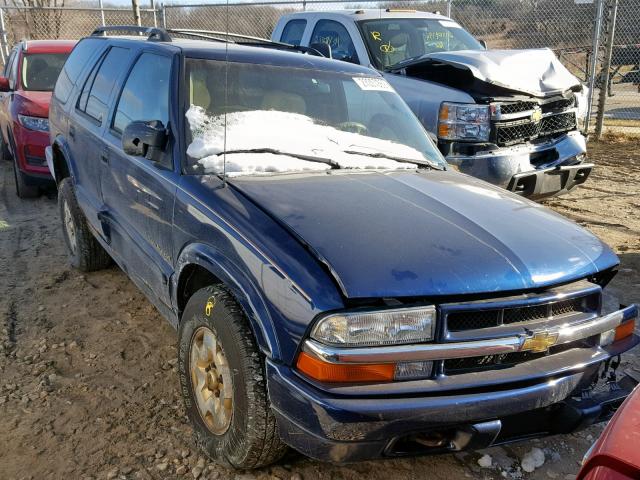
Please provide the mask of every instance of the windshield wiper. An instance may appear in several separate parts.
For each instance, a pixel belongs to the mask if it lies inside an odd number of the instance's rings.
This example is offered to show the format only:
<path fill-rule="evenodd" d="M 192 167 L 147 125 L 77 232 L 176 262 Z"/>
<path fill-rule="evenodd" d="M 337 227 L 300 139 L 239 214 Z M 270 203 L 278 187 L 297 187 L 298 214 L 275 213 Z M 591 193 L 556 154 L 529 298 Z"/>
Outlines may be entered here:
<path fill-rule="evenodd" d="M 424 56 L 428 54 L 424 53 L 422 54 L 421 54 L 406 58 L 392 65 L 383 68 L 384 71 L 391 71 L 403 68 L 403 67 Z"/>
<path fill-rule="evenodd" d="M 382 158 L 404 163 L 412 163 L 418 165 L 426 166 L 436 170 L 444 170 L 443 166 L 435 162 L 430 161 L 426 159 L 424 160 L 415 160 L 401 157 L 397 157 L 392 155 L 388 155 L 380 152 L 365 152 L 354 150 L 345 150 L 344 153 L 356 155 L 360 155 L 368 157 L 377 158 Z"/>
<path fill-rule="evenodd" d="M 279 150 L 272 148 L 254 148 L 250 149 L 246 149 L 228 150 L 217 155 L 226 154 L 259 153 L 268 153 L 276 155 L 288 156 L 294 158 L 319 163 L 324 163 L 330 165 L 334 169 L 339 169 L 340 165 L 333 160 L 326 158 L 309 155 L 293 153 Z"/>

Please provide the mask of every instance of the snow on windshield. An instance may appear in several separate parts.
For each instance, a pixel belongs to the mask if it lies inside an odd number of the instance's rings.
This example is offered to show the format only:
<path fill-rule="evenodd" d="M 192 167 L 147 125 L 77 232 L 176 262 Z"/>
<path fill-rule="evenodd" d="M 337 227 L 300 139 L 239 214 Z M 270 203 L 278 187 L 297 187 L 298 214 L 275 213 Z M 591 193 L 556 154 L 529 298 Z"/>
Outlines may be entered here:
<path fill-rule="evenodd" d="M 264 174 L 297 171 L 321 171 L 330 169 L 331 165 L 322 162 L 323 158 L 329 160 L 345 169 L 416 169 L 418 164 L 368 156 L 366 154 L 380 154 L 419 162 L 425 159 L 417 149 L 394 142 L 340 130 L 330 126 L 317 124 L 311 118 L 304 115 L 270 110 L 235 112 L 227 114 L 226 145 L 224 134 L 224 115 L 211 116 L 201 107 L 192 105 L 186 114 L 192 134 L 192 141 L 187 150 L 187 154 L 201 165 L 207 173 L 223 171 L 224 152 L 226 151 L 226 172 L 230 175 Z M 278 153 L 259 153 L 237 152 L 257 149 L 270 149 Z M 296 155 L 318 158 L 319 162 L 297 158 Z"/>

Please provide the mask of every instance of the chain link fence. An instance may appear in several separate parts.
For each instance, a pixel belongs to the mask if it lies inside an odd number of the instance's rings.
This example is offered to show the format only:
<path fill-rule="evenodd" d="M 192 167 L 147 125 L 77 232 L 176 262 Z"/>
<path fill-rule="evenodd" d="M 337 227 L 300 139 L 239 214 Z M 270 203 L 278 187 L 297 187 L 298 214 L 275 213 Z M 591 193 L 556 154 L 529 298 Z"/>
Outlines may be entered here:
<path fill-rule="evenodd" d="M 487 42 L 489 49 L 551 48 L 565 65 L 591 89 L 592 103 L 591 127 L 597 127 L 601 121 L 605 126 L 622 130 L 628 128 L 640 130 L 640 0 L 425 0 L 376 2 L 324 0 L 275 1 L 251 1 L 189 5 L 162 5 L 158 8 L 140 9 L 141 25 L 225 31 L 268 38 L 281 15 L 292 12 L 374 8 L 390 8 L 437 12 L 450 16 L 478 38 Z M 88 35 L 98 25 L 135 24 L 135 16 L 131 8 L 66 8 L 0 7 L 0 27 L 6 36 L 2 46 L 5 55 L 9 46 L 21 39 L 68 38 L 75 39 Z"/>

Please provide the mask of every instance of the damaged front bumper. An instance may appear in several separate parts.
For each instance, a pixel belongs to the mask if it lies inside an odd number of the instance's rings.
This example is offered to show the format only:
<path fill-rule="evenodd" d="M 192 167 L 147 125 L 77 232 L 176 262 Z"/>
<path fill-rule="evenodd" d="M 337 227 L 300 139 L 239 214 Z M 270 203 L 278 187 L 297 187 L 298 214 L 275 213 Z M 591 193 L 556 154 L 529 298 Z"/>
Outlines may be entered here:
<path fill-rule="evenodd" d="M 441 453 L 469 449 L 476 449 L 538 436 L 570 432 L 609 418 L 638 382 L 628 375 L 615 382 L 615 358 L 640 343 L 640 337 L 632 335 L 609 344 L 600 337 L 616 326 L 638 318 L 638 307 L 633 305 L 607 315 L 560 330 L 555 340 L 562 342 L 576 338 L 588 337 L 597 341 L 593 347 L 571 349 L 507 368 L 420 380 L 371 385 L 324 385 L 311 382 L 287 366 L 267 361 L 267 371 L 269 395 L 283 441 L 311 458 L 338 463 L 354 462 L 375 458 Z M 460 357 L 474 353 L 458 344 L 449 344 L 449 351 L 424 347 L 403 353 L 413 358 L 442 358 L 443 353 Z M 356 362 L 368 360 L 350 350 L 346 356 L 330 358 L 338 362 Z M 512 348 L 511 338 L 503 338 L 504 350 Z M 378 358 L 390 347 L 379 347 L 381 351 L 369 352 Z M 596 381 L 606 377 L 607 383 Z"/>
<path fill-rule="evenodd" d="M 484 180 L 524 196 L 535 199 L 566 193 L 578 185 L 586 181 L 594 165 L 586 162 L 586 139 L 579 131 L 573 131 L 548 141 L 482 151 L 472 155 L 449 154 L 446 158 L 448 163 L 455 166 L 461 172 Z"/>

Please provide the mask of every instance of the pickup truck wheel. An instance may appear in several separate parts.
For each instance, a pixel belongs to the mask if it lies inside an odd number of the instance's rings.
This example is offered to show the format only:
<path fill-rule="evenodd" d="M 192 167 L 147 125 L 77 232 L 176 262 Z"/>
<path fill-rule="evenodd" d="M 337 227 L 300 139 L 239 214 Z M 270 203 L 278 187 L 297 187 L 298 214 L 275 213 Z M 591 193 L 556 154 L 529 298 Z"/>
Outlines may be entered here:
<path fill-rule="evenodd" d="M 58 199 L 59 211 L 63 229 L 63 234 L 72 266 L 84 272 L 99 270 L 108 267 L 112 262 L 111 258 L 95 238 L 89 228 L 84 215 L 77 202 L 71 178 L 66 178 L 58 185 Z"/>
<path fill-rule="evenodd" d="M 270 407 L 267 393 L 263 359 L 258 349 L 247 320 L 241 309 L 229 293 L 223 287 L 207 287 L 196 292 L 187 303 L 179 329 L 179 369 L 181 389 L 188 415 L 194 427 L 196 442 L 212 460 L 236 468 L 248 469 L 262 467 L 276 461 L 283 456 L 287 448 L 278 435 L 275 419 Z"/>

